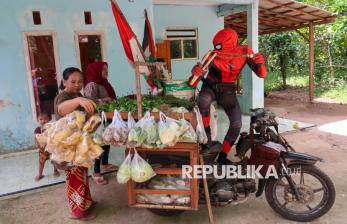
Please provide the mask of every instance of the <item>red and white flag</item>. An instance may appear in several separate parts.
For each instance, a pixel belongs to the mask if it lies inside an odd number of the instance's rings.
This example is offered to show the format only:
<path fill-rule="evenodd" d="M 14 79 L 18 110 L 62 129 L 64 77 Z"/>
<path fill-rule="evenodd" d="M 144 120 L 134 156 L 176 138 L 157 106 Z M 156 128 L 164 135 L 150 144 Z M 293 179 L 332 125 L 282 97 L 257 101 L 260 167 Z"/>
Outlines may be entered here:
<path fill-rule="evenodd" d="M 144 54 L 143 53 L 141 47 L 138 42 L 134 33 L 129 25 L 120 9 L 114 0 L 111 1 L 111 2 L 113 14 L 117 25 L 120 36 L 124 49 L 126 55 L 128 59 L 130 64 L 134 67 L 134 63 L 137 62 L 145 62 Z M 147 76 L 151 73 L 150 72 L 147 66 L 139 66 L 140 73 L 145 74 L 143 75 Z"/>
<path fill-rule="evenodd" d="M 155 57 L 156 55 L 156 49 L 152 31 L 150 22 L 148 18 L 147 11 L 146 9 L 145 12 L 145 21 L 144 32 L 144 36 L 142 44 L 142 48 L 146 57 Z"/>

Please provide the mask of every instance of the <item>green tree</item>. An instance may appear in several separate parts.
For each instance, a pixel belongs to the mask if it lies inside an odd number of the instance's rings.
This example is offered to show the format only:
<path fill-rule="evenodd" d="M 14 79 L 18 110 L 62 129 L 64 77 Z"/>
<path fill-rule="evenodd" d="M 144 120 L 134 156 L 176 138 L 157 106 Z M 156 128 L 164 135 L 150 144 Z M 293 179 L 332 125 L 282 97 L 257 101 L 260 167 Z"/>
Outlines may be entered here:
<path fill-rule="evenodd" d="M 282 87 L 286 89 L 287 81 L 286 83 L 288 68 L 289 66 L 295 69 L 297 66 L 294 59 L 298 57 L 300 52 L 299 47 L 300 49 L 300 43 L 298 43 L 298 37 L 295 33 L 291 32 L 283 32 L 281 33 L 273 34 L 262 36 L 260 39 L 261 52 L 263 52 L 268 57 L 268 61 L 269 69 L 275 71 L 276 71 L 278 67 L 282 78 Z"/>

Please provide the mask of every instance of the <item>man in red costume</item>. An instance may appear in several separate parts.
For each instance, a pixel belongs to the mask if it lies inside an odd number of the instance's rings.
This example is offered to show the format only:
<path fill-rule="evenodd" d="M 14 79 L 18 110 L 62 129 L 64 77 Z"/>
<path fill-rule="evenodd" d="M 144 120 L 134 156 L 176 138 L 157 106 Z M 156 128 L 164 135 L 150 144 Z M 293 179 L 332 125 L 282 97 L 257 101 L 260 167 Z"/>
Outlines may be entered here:
<path fill-rule="evenodd" d="M 238 37 L 236 31 L 229 28 L 225 28 L 217 33 L 213 39 L 214 51 L 217 55 L 209 66 L 207 77 L 202 80 L 203 84 L 198 99 L 198 106 L 202 115 L 204 127 L 208 137 L 209 141 L 204 147 L 207 148 L 211 145 L 211 130 L 209 125 L 210 121 L 210 105 L 215 100 L 225 110 L 230 122 L 229 128 L 222 145 L 222 150 L 219 154 L 217 161 L 221 164 L 230 164 L 230 162 L 227 158 L 227 155 L 238 136 L 241 128 L 241 113 L 239 104 L 236 97 L 236 84 L 237 78 L 246 63 L 260 78 L 264 78 L 267 73 L 265 65 L 265 61 L 263 55 L 259 53 L 254 54 L 251 48 L 246 45 L 238 45 Z M 200 80 L 207 71 L 204 71 L 200 63 L 199 63 L 192 68 L 192 75 L 189 80 L 191 85 L 196 87 L 199 82 L 193 80 Z"/>

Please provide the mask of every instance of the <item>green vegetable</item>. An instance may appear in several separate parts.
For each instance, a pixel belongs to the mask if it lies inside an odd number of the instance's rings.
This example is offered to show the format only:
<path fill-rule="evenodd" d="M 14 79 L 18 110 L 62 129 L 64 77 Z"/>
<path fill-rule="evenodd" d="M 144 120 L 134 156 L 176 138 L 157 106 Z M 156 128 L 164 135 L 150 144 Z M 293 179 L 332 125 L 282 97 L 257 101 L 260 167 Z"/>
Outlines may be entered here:
<path fill-rule="evenodd" d="M 190 111 L 193 109 L 195 103 L 188 100 L 177 98 L 173 96 L 153 96 L 144 95 L 142 98 L 142 105 L 143 111 L 151 111 L 154 109 L 160 108 L 161 105 L 166 104 L 170 106 L 170 107 L 174 107 L 178 108 L 183 107 Z M 137 112 L 137 104 L 136 97 L 132 95 L 133 96 L 128 96 L 122 97 L 108 104 L 98 105 L 96 110 L 99 112 L 103 111 L 107 112 L 111 112 L 116 109 L 120 112 Z"/>

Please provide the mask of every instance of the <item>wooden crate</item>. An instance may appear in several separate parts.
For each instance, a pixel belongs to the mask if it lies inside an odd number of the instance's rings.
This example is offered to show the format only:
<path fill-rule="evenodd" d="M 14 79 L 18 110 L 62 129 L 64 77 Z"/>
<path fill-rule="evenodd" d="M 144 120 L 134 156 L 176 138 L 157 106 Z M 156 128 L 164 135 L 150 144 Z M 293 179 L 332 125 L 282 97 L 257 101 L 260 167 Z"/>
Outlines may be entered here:
<path fill-rule="evenodd" d="M 199 192 L 198 179 L 190 179 L 190 190 L 168 190 L 146 189 L 136 189 L 136 184 L 131 180 L 129 181 L 127 186 L 128 196 L 128 204 L 131 206 L 141 208 L 173 209 L 180 210 L 198 210 L 199 196 Z M 167 147 L 163 149 L 148 149 L 140 147 L 136 148 L 137 152 L 142 155 L 153 154 L 163 154 L 167 155 L 172 154 L 186 154 L 189 158 L 190 164 L 186 165 L 198 165 L 199 161 L 199 148 L 198 144 L 194 143 L 178 143 L 172 147 Z M 188 195 L 191 197 L 191 201 L 190 205 L 183 206 L 171 205 L 162 205 L 148 204 L 138 203 L 136 200 L 136 194 L 155 194 L 178 195 Z M 181 168 L 155 168 L 154 171 L 158 174 L 165 174 L 178 175 L 182 173 Z M 126 153 L 128 153 L 130 149 L 126 149 Z M 192 177 L 194 174 L 192 172 Z"/>

